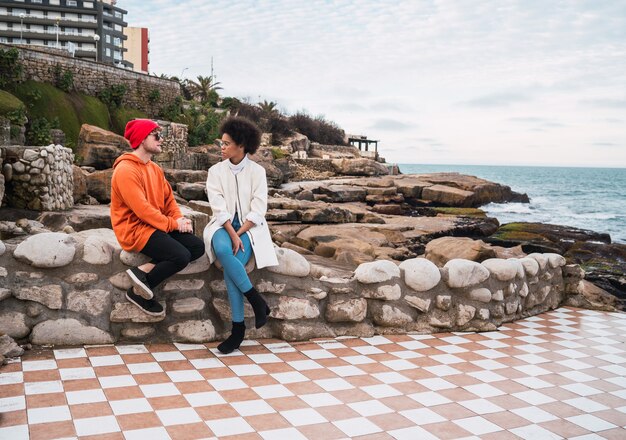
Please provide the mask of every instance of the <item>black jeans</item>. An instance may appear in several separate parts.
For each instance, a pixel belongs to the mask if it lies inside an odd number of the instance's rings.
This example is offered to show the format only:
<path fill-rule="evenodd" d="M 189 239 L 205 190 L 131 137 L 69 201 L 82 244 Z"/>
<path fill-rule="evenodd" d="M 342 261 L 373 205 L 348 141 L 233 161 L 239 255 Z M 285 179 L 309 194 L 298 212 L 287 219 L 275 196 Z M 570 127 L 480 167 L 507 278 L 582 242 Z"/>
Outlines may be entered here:
<path fill-rule="evenodd" d="M 205 246 L 203 240 L 190 233 L 182 233 L 175 231 L 168 233 L 156 229 L 141 252 L 151 258 L 155 266 L 147 275 L 148 284 L 151 289 L 157 286 L 163 281 L 186 267 L 192 261 L 196 260 L 205 253 Z"/>

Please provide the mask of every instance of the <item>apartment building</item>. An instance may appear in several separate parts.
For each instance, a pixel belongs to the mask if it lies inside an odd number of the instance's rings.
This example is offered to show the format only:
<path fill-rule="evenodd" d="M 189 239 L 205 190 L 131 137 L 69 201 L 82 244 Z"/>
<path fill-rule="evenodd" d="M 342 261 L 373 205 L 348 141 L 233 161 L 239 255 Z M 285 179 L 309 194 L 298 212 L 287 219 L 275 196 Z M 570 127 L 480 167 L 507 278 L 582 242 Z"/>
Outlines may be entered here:
<path fill-rule="evenodd" d="M 147 28 L 141 27 L 135 27 L 129 26 L 124 28 L 124 33 L 127 38 L 124 45 L 127 50 L 124 57 L 128 61 L 134 65 L 133 70 L 138 72 L 149 73 L 149 33 Z"/>
<path fill-rule="evenodd" d="M 123 31 L 127 24 L 123 19 L 127 11 L 117 7 L 115 0 L 0 0 L 0 43 L 28 45 L 65 50 L 76 57 L 115 65 L 119 67 L 132 68 L 132 63 L 126 60 L 124 42 L 127 38 Z"/>

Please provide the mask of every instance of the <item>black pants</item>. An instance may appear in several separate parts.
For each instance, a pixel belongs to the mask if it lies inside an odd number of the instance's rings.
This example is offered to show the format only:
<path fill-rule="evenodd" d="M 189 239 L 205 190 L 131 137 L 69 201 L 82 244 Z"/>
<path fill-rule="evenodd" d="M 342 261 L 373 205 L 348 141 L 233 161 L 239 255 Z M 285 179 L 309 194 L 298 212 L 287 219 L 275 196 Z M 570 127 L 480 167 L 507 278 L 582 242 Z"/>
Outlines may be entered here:
<path fill-rule="evenodd" d="M 196 260 L 205 253 L 205 246 L 203 240 L 190 233 L 182 233 L 175 231 L 168 233 L 156 230 L 151 236 L 147 243 L 141 252 L 151 258 L 155 266 L 147 275 L 148 284 L 151 289 L 157 286 L 163 281 L 186 267 L 192 261 Z"/>

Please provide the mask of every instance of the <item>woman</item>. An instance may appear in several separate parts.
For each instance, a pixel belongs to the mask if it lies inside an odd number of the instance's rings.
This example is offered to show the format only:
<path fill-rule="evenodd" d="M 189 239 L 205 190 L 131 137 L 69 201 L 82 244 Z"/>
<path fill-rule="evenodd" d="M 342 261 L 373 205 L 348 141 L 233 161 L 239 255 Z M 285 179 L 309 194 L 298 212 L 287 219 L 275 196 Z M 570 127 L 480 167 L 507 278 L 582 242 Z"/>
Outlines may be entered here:
<path fill-rule="evenodd" d="M 265 169 L 249 159 L 246 154 L 254 154 L 260 145 L 260 131 L 253 123 L 243 118 L 231 117 L 224 121 L 220 128 L 222 161 L 209 169 L 206 187 L 208 197 L 212 211 L 212 217 L 203 234 L 205 244 L 211 264 L 217 259 L 222 264 L 231 309 L 232 321 L 232 331 L 230 336 L 217 347 L 220 352 L 226 354 L 231 352 L 239 347 L 244 338 L 245 330 L 243 297 L 251 303 L 255 316 L 255 327 L 259 328 L 266 324 L 270 310 L 263 298 L 252 285 L 245 269 L 245 265 L 253 253 L 257 269 L 278 264 L 269 229 L 265 218 L 268 194 Z"/>

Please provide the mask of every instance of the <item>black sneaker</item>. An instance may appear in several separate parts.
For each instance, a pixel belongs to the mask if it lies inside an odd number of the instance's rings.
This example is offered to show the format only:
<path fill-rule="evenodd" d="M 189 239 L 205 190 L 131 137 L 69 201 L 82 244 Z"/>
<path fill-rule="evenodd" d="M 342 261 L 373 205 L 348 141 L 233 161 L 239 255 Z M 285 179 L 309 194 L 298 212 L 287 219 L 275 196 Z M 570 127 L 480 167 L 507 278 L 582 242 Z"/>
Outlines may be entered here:
<path fill-rule="evenodd" d="M 152 291 L 148 286 L 148 283 L 146 273 L 142 271 L 139 268 L 135 267 L 125 271 L 130 278 L 132 283 L 135 287 L 135 293 L 147 300 L 153 299 L 154 295 Z"/>
<path fill-rule="evenodd" d="M 145 313 L 152 316 L 160 316 L 164 315 L 164 310 L 160 303 L 154 299 L 147 300 L 138 295 L 133 291 L 133 286 L 127 290 L 126 295 L 127 300 L 135 305 L 141 309 Z"/>

